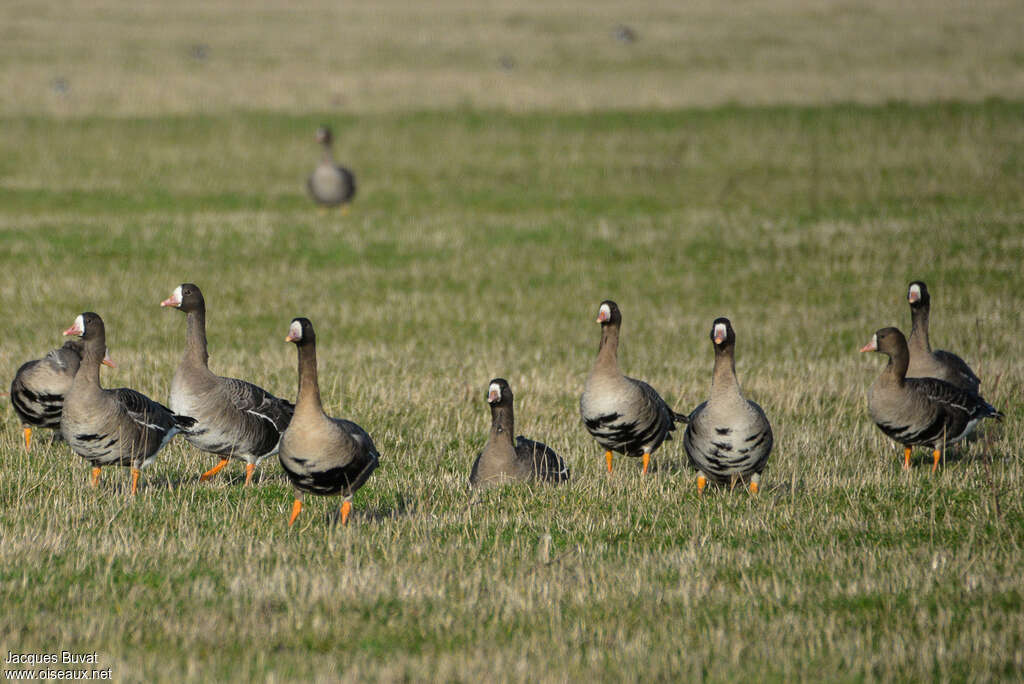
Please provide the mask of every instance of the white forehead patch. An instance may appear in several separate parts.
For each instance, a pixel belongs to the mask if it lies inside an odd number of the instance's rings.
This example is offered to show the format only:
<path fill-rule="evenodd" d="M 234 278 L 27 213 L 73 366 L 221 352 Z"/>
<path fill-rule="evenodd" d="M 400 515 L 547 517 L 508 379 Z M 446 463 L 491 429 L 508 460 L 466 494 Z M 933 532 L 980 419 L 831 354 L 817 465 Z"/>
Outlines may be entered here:
<path fill-rule="evenodd" d="M 491 383 L 489 386 L 488 394 L 489 400 L 492 395 L 496 395 L 497 397 L 501 397 L 501 386 L 497 383 Z"/>
<path fill-rule="evenodd" d="M 85 329 L 84 318 L 80 313 L 75 319 L 73 327 L 77 330 L 79 330 L 81 335 L 85 335 Z"/>
<path fill-rule="evenodd" d="M 302 327 L 300 321 L 293 321 L 290 326 L 289 331 L 289 336 L 294 340 L 302 340 Z"/>
<path fill-rule="evenodd" d="M 874 333 L 872 337 L 871 342 L 871 346 L 876 349 L 877 349 L 878 346 L 877 341 L 877 333 Z"/>
<path fill-rule="evenodd" d="M 179 304 L 182 300 L 182 288 L 180 284 L 173 290 L 172 296 Z"/>
<path fill-rule="evenodd" d="M 714 324 L 714 336 L 716 339 L 720 338 L 724 340 L 727 336 L 727 330 L 725 324 L 721 323 Z"/>
<path fill-rule="evenodd" d="M 603 318 L 605 320 L 610 320 L 611 316 L 611 312 L 609 304 L 601 304 L 599 311 L 599 318 Z"/>
<path fill-rule="evenodd" d="M 909 297 L 920 299 L 921 295 L 920 286 L 916 284 L 912 284 L 909 289 Z"/>

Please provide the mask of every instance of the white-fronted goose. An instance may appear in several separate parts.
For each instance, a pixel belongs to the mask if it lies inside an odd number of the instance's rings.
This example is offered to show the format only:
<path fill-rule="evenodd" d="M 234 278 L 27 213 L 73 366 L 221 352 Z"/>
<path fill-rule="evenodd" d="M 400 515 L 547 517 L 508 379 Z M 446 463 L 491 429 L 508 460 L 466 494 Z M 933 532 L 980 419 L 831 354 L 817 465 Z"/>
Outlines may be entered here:
<path fill-rule="evenodd" d="M 317 203 L 325 207 L 342 206 L 343 211 L 347 210 L 347 206 L 356 193 L 356 183 L 354 173 L 346 167 L 336 164 L 332 148 L 333 138 L 331 130 L 326 126 L 320 126 L 316 133 L 316 139 L 323 147 L 323 158 L 309 178 L 307 184 L 310 194 Z"/>
<path fill-rule="evenodd" d="M 178 432 L 195 421 L 186 416 L 176 416 L 166 407 L 129 388 L 103 389 L 99 380 L 99 367 L 106 359 L 105 327 L 100 315 L 86 311 L 78 316 L 71 327 L 64 331 L 63 335 L 81 335 L 83 344 L 82 359 L 70 389 L 65 396 L 60 431 L 72 450 L 93 465 L 91 484 L 97 486 L 102 466 L 115 465 L 132 467 L 131 494 L 136 494 L 141 469 L 153 461 L 158 451 Z"/>
<path fill-rule="evenodd" d="M 513 444 L 514 423 L 513 394 L 506 380 L 497 377 L 490 382 L 486 399 L 491 409 L 491 426 L 488 442 L 473 464 L 470 476 L 470 485 L 474 487 L 486 487 L 511 481 L 527 481 L 538 480 L 558 483 L 568 481 L 570 474 L 567 465 L 551 448 L 542 443 L 517 435 Z"/>
<path fill-rule="evenodd" d="M 318 383 L 315 331 L 307 318 L 295 318 L 291 323 L 286 341 L 296 343 L 298 354 L 298 392 L 293 419 L 282 437 L 279 459 L 283 468 L 296 490 L 296 496 L 289 521 L 290 527 L 301 511 L 305 492 L 321 495 L 340 495 L 344 497 L 340 510 L 342 524 L 347 524 L 352 505 L 351 498 L 378 466 L 379 454 L 371 438 L 365 430 L 353 422 L 327 416 L 323 411 Z"/>
<path fill-rule="evenodd" d="M 942 350 L 932 350 L 929 341 L 929 326 L 930 296 L 924 282 L 916 281 L 911 283 L 908 288 L 908 301 L 910 305 L 912 317 L 912 327 L 908 343 L 910 357 L 907 378 L 931 377 L 946 381 L 962 389 L 977 393 L 980 391 L 980 380 L 964 360 L 955 354 Z"/>
<path fill-rule="evenodd" d="M 911 448 L 915 446 L 931 446 L 933 450 L 933 472 L 937 469 L 941 454 L 946 445 L 956 443 L 968 435 L 979 421 L 985 418 L 1002 419 L 1003 415 L 977 394 L 936 378 L 906 378 L 910 352 L 904 335 L 896 328 L 889 327 L 878 330 L 860 352 L 876 351 L 890 357 L 887 366 L 869 390 L 868 399 L 869 412 L 873 420 L 886 435 L 904 446 L 904 469 L 909 469 Z"/>
<path fill-rule="evenodd" d="M 677 422 L 685 422 L 686 417 L 675 413 L 651 386 L 646 383 L 623 375 L 618 364 L 617 354 L 621 323 L 621 314 L 615 302 L 608 300 L 601 303 L 597 320 L 601 324 L 602 336 L 596 362 L 587 380 L 580 402 L 581 415 L 587 430 L 606 451 L 605 455 L 608 472 L 612 471 L 613 451 L 632 457 L 642 457 L 644 474 L 648 471 L 651 455 L 664 441 L 669 440 Z"/>
<path fill-rule="evenodd" d="M 176 288 L 168 299 L 161 302 L 161 306 L 177 308 L 187 314 L 186 350 L 172 380 L 169 404 L 174 412 L 192 417 L 197 423 L 183 432 L 186 440 L 201 450 L 221 457 L 217 465 L 202 474 L 200 481 L 205 481 L 217 473 L 233 458 L 245 461 L 245 484 L 249 485 L 256 467 L 263 459 L 277 452 L 282 433 L 291 418 L 295 406 L 257 386 L 241 380 L 217 376 L 209 369 L 205 323 L 205 300 L 197 285 L 186 282 Z"/>
<path fill-rule="evenodd" d="M 734 486 L 737 480 L 749 480 L 750 492 L 758 493 L 760 477 L 773 446 L 773 433 L 769 422 L 761 406 L 743 396 L 735 372 L 735 333 L 728 318 L 718 318 L 713 322 L 711 337 L 715 352 L 715 358 L 710 399 L 702 403 L 690 414 L 684 437 L 684 446 L 691 463 L 698 471 L 697 490 L 702 493 L 709 479 Z"/>
<path fill-rule="evenodd" d="M 15 411 L 21 421 L 26 452 L 30 450 L 33 427 L 51 429 L 59 433 L 64 396 L 70 388 L 81 361 L 83 343 L 79 340 L 69 340 L 60 348 L 52 350 L 42 358 L 27 362 L 19 368 L 11 384 L 10 397 Z"/>

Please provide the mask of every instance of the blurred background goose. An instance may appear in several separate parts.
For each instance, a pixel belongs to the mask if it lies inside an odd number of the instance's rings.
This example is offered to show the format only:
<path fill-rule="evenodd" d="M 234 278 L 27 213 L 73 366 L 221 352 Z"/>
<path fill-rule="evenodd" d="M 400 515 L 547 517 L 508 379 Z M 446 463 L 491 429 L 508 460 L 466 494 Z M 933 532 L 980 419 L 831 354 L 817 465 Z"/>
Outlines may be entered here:
<path fill-rule="evenodd" d="M 296 343 L 298 354 L 298 394 L 293 418 L 282 438 L 279 461 L 297 492 L 289 521 L 290 527 L 302 510 L 304 493 L 313 493 L 319 495 L 340 495 L 344 497 L 340 510 L 341 524 L 347 524 L 352 505 L 351 497 L 365 482 L 378 465 L 379 454 L 371 438 L 365 430 L 351 421 L 327 416 L 323 411 L 318 383 L 315 330 L 307 318 L 295 318 L 291 323 L 286 341 Z"/>
<path fill-rule="evenodd" d="M 92 464 L 91 486 L 97 486 L 102 467 L 111 465 L 126 466 L 132 469 L 131 494 L 136 494 L 141 469 L 153 461 L 159 451 L 180 430 L 194 423 L 190 417 L 175 415 L 165 406 L 132 389 L 103 389 L 99 381 L 99 368 L 102 362 L 113 365 L 106 356 L 105 327 L 100 315 L 92 312 L 86 312 L 79 315 L 63 335 L 80 335 L 83 343 L 82 359 L 71 386 L 65 397 L 61 421 L 61 431 L 72 450 Z"/>
<path fill-rule="evenodd" d="M 473 464 L 470 476 L 470 484 L 474 487 L 486 487 L 510 481 L 526 481 L 539 480 L 559 483 L 569 480 L 569 469 L 562 459 L 549 447 L 542 443 L 518 435 L 513 444 L 514 424 L 513 394 L 506 380 L 496 377 L 489 384 L 486 400 L 490 405 L 492 422 L 488 442 Z"/>
<path fill-rule="evenodd" d="M 161 306 L 176 308 L 186 313 L 186 349 L 172 379 L 169 404 L 174 412 L 192 417 L 197 422 L 184 432 L 185 439 L 201 450 L 221 457 L 217 465 L 202 474 L 199 481 L 205 481 L 217 473 L 233 458 L 245 461 L 245 486 L 250 484 L 256 467 L 265 458 L 277 452 L 282 434 L 292 416 L 294 405 L 253 384 L 237 379 L 217 376 L 209 369 L 205 320 L 205 300 L 198 286 L 186 282 L 176 288 L 168 299 L 161 302 Z"/>
<path fill-rule="evenodd" d="M 702 403 L 690 414 L 684 437 L 684 447 L 692 464 L 698 471 L 697 485 L 699 492 L 703 492 L 709 478 L 721 483 L 728 482 L 734 487 L 737 480 L 748 480 L 751 493 L 758 493 L 760 478 L 773 446 L 773 433 L 769 422 L 761 406 L 743 396 L 735 372 L 735 333 L 728 318 L 718 318 L 713 322 L 711 337 L 715 352 L 715 359 L 710 400 Z"/>
<path fill-rule="evenodd" d="M 83 344 L 80 340 L 69 340 L 60 348 L 51 350 L 43 358 L 26 362 L 19 368 L 11 385 L 10 396 L 14 409 L 21 422 L 26 452 L 30 451 L 33 427 L 51 429 L 59 436 L 60 424 L 64 396 L 70 388 L 81 361 Z"/>
<path fill-rule="evenodd" d="M 580 402 L 581 415 L 587 430 L 606 451 L 605 456 L 608 473 L 612 471 L 613 451 L 632 457 L 642 457 L 644 474 L 648 472 L 651 455 L 664 441 L 669 440 L 677 422 L 685 422 L 686 417 L 675 413 L 652 387 L 646 383 L 623 375 L 618 364 L 617 354 L 621 322 L 621 315 L 617 304 L 609 299 L 600 304 L 597 322 L 601 324 L 602 334 L 597 358 L 585 386 Z"/>
<path fill-rule="evenodd" d="M 908 287 L 908 301 L 910 305 L 912 317 L 912 329 L 907 342 L 910 354 L 907 378 L 931 377 L 946 381 L 962 389 L 977 393 L 980 389 L 980 379 L 962 358 L 948 351 L 931 349 L 929 338 L 930 295 L 924 282 L 914 281 Z"/>
<path fill-rule="evenodd" d="M 902 332 L 895 328 L 889 327 L 877 331 L 860 352 L 875 351 L 889 356 L 888 364 L 869 390 L 868 401 L 869 413 L 876 424 L 885 434 L 904 447 L 904 469 L 909 469 L 912 446 L 931 446 L 933 450 L 933 472 L 937 469 L 942 453 L 946 447 L 963 439 L 973 430 L 978 422 L 985 418 L 1003 419 L 1003 415 L 977 394 L 936 378 L 906 378 L 910 355 L 907 342 Z"/>
<path fill-rule="evenodd" d="M 356 183 L 354 173 L 349 169 L 336 163 L 333 154 L 333 136 L 331 130 L 326 126 L 320 126 L 316 133 L 316 140 L 323 146 L 323 156 L 321 161 L 309 178 L 307 184 L 310 194 L 317 203 L 324 207 L 332 207 L 341 206 L 343 212 L 347 212 L 348 206 L 356 192 Z"/>

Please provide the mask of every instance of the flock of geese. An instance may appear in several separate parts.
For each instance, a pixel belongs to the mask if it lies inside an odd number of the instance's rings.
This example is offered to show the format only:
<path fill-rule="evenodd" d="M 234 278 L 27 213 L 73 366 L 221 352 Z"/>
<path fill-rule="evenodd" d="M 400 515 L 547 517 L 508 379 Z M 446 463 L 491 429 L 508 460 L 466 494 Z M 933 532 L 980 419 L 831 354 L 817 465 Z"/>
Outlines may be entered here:
<path fill-rule="evenodd" d="M 296 493 L 288 525 L 301 513 L 304 494 L 341 495 L 340 520 L 347 525 L 353 495 L 377 468 L 380 456 L 370 435 L 355 422 L 325 415 L 319 391 L 315 331 L 308 318 L 292 319 L 285 341 L 296 344 L 298 359 L 298 393 L 294 404 L 246 381 L 215 375 L 208 366 L 205 299 L 198 286 L 184 282 L 160 306 L 180 310 L 186 317 L 185 351 L 173 377 L 167 406 L 129 388 L 104 389 L 100 382 L 100 365 L 113 365 L 107 355 L 104 320 L 94 312 L 81 313 L 63 335 L 80 337 L 19 368 L 9 394 L 22 424 L 26 451 L 31 449 L 32 428 L 56 429 L 72 450 L 92 465 L 91 485 L 98 486 L 103 466 L 131 467 L 131 494 L 136 494 L 140 473 L 178 432 L 196 448 L 217 458 L 216 464 L 201 475 L 200 482 L 211 478 L 233 460 L 245 462 L 246 485 L 250 484 L 255 468 L 267 457 L 276 454 Z M 683 442 L 701 494 L 710 481 L 733 486 L 744 481 L 755 495 L 773 445 L 773 431 L 763 408 L 744 397 L 735 373 L 735 332 L 728 318 L 715 319 L 710 334 L 715 356 L 710 397 L 688 414 L 676 413 L 648 383 L 625 376 L 617 363 L 622 316 L 615 301 L 606 300 L 599 305 L 600 348 L 579 402 L 583 424 L 604 451 L 608 473 L 612 472 L 613 453 L 642 459 L 642 472 L 647 474 L 653 453 L 671 437 L 678 423 L 686 425 Z M 904 448 L 904 468 L 908 470 L 913 446 L 932 447 L 934 472 L 946 447 L 967 437 L 981 419 L 1004 417 L 979 395 L 980 379 L 958 355 L 931 348 L 928 336 L 929 294 L 924 282 L 915 281 L 907 289 L 913 322 L 909 342 L 897 328 L 880 328 L 861 350 L 887 354 L 889 362 L 869 391 L 868 412 L 881 430 Z M 512 481 L 565 482 L 571 475 L 563 459 L 548 445 L 514 434 L 513 394 L 506 380 L 495 377 L 487 387 L 491 426 L 488 441 L 471 468 L 470 486 L 485 487 Z"/>

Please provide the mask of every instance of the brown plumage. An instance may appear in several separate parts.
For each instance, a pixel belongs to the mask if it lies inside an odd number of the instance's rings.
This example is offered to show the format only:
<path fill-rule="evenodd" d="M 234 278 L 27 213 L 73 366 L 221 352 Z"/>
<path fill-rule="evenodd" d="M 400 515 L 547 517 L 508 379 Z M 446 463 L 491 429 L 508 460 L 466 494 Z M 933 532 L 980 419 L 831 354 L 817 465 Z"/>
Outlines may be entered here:
<path fill-rule="evenodd" d="M 294 416 L 282 438 L 278 459 L 297 492 L 288 526 L 293 524 L 303 505 L 304 492 L 322 495 L 340 495 L 345 497 L 341 507 L 341 521 L 346 525 L 351 508 L 351 497 L 365 482 L 378 465 L 379 454 L 372 440 L 365 430 L 351 421 L 329 417 L 323 411 L 318 383 L 315 330 L 307 318 L 297 318 L 292 321 L 286 340 L 296 344 L 298 352 L 298 367 L 299 385 Z"/>
<path fill-rule="evenodd" d="M 978 393 L 981 381 L 964 360 L 955 354 L 944 350 L 931 350 L 929 334 L 930 295 L 924 282 L 915 281 L 908 286 L 908 301 L 910 305 L 912 317 L 912 327 L 908 343 L 910 357 L 907 376 L 911 378 L 924 377 L 938 378 L 965 390 Z"/>
<path fill-rule="evenodd" d="M 81 340 L 69 340 L 60 348 L 52 350 L 42 358 L 27 362 L 18 369 L 10 389 L 10 399 L 22 426 L 26 452 L 30 450 L 33 427 L 53 430 L 59 435 L 62 408 L 65 394 L 69 391 L 80 364 L 83 346 Z"/>
<path fill-rule="evenodd" d="M 606 466 L 610 473 L 612 469 L 612 452 L 643 458 L 643 473 L 647 472 L 651 456 L 664 441 L 669 440 L 677 422 L 686 422 L 686 417 L 675 413 L 652 387 L 646 383 L 623 375 L 618 364 L 617 353 L 621 323 L 621 314 L 615 302 L 608 300 L 601 303 L 597 321 L 601 324 L 602 336 L 596 361 L 586 383 L 580 402 L 581 415 L 586 429 L 605 450 Z"/>
<path fill-rule="evenodd" d="M 169 298 L 161 302 L 161 306 L 176 308 L 187 314 L 186 349 L 172 379 L 169 406 L 176 413 L 190 416 L 197 422 L 184 432 L 185 439 L 202 451 L 220 456 L 219 463 L 203 474 L 199 480 L 205 481 L 221 470 L 233 458 L 246 462 L 245 485 L 250 484 L 255 469 L 262 460 L 277 452 L 282 433 L 292 416 L 294 405 L 253 384 L 237 379 L 217 376 L 209 369 L 205 320 L 205 301 L 201 291 L 194 283 L 184 283 L 176 288 Z"/>
<path fill-rule="evenodd" d="M 101 317 L 91 311 L 78 315 L 73 325 L 64 334 L 82 336 L 83 354 L 79 369 L 65 398 L 61 421 L 62 435 L 73 451 L 92 464 L 92 485 L 98 484 L 101 467 L 111 465 L 132 467 L 132 495 L 136 492 L 141 469 L 154 460 L 159 450 L 182 428 L 195 422 L 187 416 L 176 416 L 166 407 L 129 388 L 103 389 L 99 381 L 99 367 L 105 359 L 105 327 Z"/>
<path fill-rule="evenodd" d="M 489 383 L 487 400 L 490 405 L 492 421 L 488 442 L 473 464 L 470 476 L 470 485 L 474 487 L 486 487 L 512 481 L 529 481 L 538 480 L 558 483 L 569 480 L 569 469 L 561 458 L 549 447 L 542 443 L 518 436 L 513 444 L 514 424 L 513 394 L 506 380 L 497 377 Z"/>
<path fill-rule="evenodd" d="M 909 352 L 906 339 L 898 329 L 890 327 L 878 330 L 860 352 L 876 351 L 890 357 L 887 366 L 869 390 L 868 399 L 869 413 L 876 424 L 885 434 L 904 447 L 904 469 L 909 467 L 912 446 L 929 446 L 933 448 L 933 472 L 937 469 L 941 454 L 947 445 L 958 442 L 968 435 L 979 421 L 985 418 L 1003 419 L 1003 415 L 977 394 L 935 378 L 907 378 Z"/>
<path fill-rule="evenodd" d="M 311 196 L 319 204 L 326 207 L 342 206 L 344 210 L 356 194 L 356 183 L 354 174 L 351 170 L 335 162 L 332 149 L 333 137 L 330 129 L 323 125 L 317 130 L 316 139 L 323 147 L 323 157 L 321 162 L 314 170 L 306 183 Z"/>
<path fill-rule="evenodd" d="M 710 400 L 701 404 L 690 414 L 684 437 L 684 446 L 692 464 L 698 471 L 698 491 L 703 491 L 708 478 L 718 482 L 734 484 L 739 479 L 749 479 L 752 493 L 758 492 L 760 478 L 773 446 L 773 433 L 769 422 L 761 406 L 743 397 L 735 372 L 735 334 L 728 318 L 718 318 L 713 322 L 711 336 L 715 351 L 715 360 Z"/>

